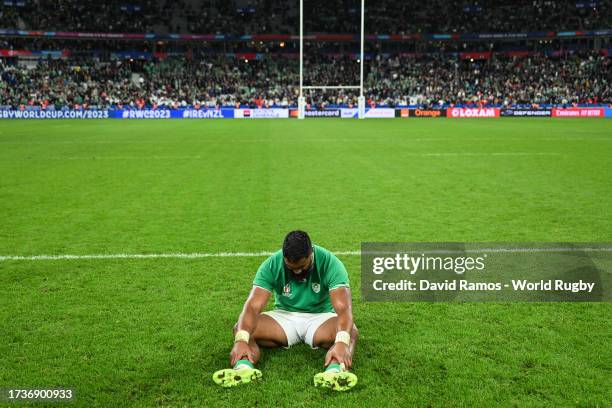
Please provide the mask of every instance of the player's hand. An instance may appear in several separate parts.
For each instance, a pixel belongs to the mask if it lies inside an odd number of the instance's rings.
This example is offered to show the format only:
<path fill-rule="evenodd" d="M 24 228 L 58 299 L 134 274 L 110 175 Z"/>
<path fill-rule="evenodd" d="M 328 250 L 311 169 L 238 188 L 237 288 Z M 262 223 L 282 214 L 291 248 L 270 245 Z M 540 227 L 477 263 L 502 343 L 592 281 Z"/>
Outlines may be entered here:
<path fill-rule="evenodd" d="M 345 369 L 349 369 L 352 365 L 352 357 L 349 351 L 349 347 L 345 343 L 337 342 L 331 347 L 327 353 L 324 366 L 328 366 L 334 359 L 340 364 L 344 364 Z"/>
<path fill-rule="evenodd" d="M 230 353 L 230 357 L 231 365 L 234 366 L 238 360 L 246 358 L 252 363 L 255 363 L 251 349 L 246 342 L 242 341 L 234 342 L 234 345 Z"/>

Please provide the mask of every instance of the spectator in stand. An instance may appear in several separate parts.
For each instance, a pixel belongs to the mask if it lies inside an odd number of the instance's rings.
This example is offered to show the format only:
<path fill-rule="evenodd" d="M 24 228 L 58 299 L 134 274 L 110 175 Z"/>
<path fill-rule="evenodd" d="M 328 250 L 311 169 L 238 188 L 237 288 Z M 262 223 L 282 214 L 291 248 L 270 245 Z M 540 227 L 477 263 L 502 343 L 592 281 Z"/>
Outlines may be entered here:
<path fill-rule="evenodd" d="M 0 24 L 1 28 L 58 31 L 146 33 L 150 31 L 241 35 L 246 34 L 298 34 L 298 3 L 278 0 L 210 0 L 173 1 L 155 0 L 109 0 L 98 2 L 87 2 L 79 0 L 27 0 L 24 7 L 17 6 L 15 2 L 0 3 Z M 559 31 L 597 29 L 612 28 L 612 16 L 610 0 L 577 1 L 573 0 L 477 0 L 462 2 L 441 0 L 415 1 L 378 0 L 367 4 L 365 27 L 370 34 L 396 34 L 421 33 Z M 309 0 L 308 10 L 318 10 L 308 14 L 306 28 L 307 32 L 359 33 L 360 15 L 359 3 L 355 0 Z"/>
<path fill-rule="evenodd" d="M 286 107 L 297 104 L 299 76 L 298 61 L 269 54 L 262 60 L 246 61 L 221 55 L 194 60 L 178 58 L 150 62 L 82 59 L 41 60 L 33 70 L 19 65 L 0 65 L 0 105 L 16 109 L 23 105 L 58 109 L 77 106 L 102 108 L 124 106 L 136 109 L 148 107 L 162 108 L 196 106 L 207 107 L 245 105 Z M 430 106 L 466 105 L 475 106 L 509 106 L 518 104 L 555 105 L 595 103 L 608 104 L 612 102 L 612 69 L 610 58 L 595 51 L 584 51 L 558 57 L 548 57 L 540 54 L 526 57 L 494 57 L 488 60 L 462 60 L 443 54 L 417 57 L 387 56 L 380 55 L 366 63 L 365 92 L 369 104 L 379 106 L 417 105 Z M 348 84 L 357 82 L 359 66 L 352 58 L 315 56 L 305 62 L 305 84 Z M 333 105 L 356 106 L 357 94 L 350 90 L 336 90 L 327 92 L 306 92 L 307 102 L 314 107 Z"/>

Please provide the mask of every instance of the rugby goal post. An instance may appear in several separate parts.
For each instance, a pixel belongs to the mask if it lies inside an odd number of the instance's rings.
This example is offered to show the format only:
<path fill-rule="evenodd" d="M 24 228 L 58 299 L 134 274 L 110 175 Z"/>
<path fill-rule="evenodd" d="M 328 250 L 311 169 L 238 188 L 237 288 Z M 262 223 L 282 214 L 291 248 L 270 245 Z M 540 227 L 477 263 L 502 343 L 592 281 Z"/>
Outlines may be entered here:
<path fill-rule="evenodd" d="M 303 6 L 304 0 L 300 0 L 300 8 L 299 12 L 300 16 L 300 26 L 299 41 L 300 45 L 299 50 L 299 86 L 298 109 L 298 119 L 305 119 L 306 101 L 302 91 L 305 89 L 359 89 L 358 106 L 358 118 L 362 120 L 365 116 L 365 99 L 363 91 L 364 69 L 364 24 L 365 0 L 361 0 L 360 33 L 360 78 L 358 86 L 345 85 L 331 86 L 303 86 L 303 41 L 304 35 L 303 30 L 304 26 L 303 19 Z"/>

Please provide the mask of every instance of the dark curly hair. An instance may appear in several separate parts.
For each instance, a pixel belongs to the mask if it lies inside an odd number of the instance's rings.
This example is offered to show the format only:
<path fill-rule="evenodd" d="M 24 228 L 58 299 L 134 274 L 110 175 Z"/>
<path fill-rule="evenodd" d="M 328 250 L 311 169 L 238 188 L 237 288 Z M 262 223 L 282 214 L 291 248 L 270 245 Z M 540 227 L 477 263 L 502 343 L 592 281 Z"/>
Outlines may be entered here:
<path fill-rule="evenodd" d="M 306 232 L 297 230 L 288 233 L 284 239 L 283 246 L 283 256 L 291 262 L 295 262 L 309 256 L 312 251 L 312 244 L 310 238 Z"/>

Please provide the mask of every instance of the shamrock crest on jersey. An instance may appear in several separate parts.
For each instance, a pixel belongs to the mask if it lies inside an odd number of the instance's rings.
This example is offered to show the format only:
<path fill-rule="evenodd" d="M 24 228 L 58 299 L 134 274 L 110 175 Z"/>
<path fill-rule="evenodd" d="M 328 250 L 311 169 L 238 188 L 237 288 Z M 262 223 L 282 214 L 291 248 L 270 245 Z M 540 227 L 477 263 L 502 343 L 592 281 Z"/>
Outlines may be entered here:
<path fill-rule="evenodd" d="M 286 283 L 283 288 L 283 296 L 290 297 L 291 295 L 291 287 L 290 283 Z"/>

